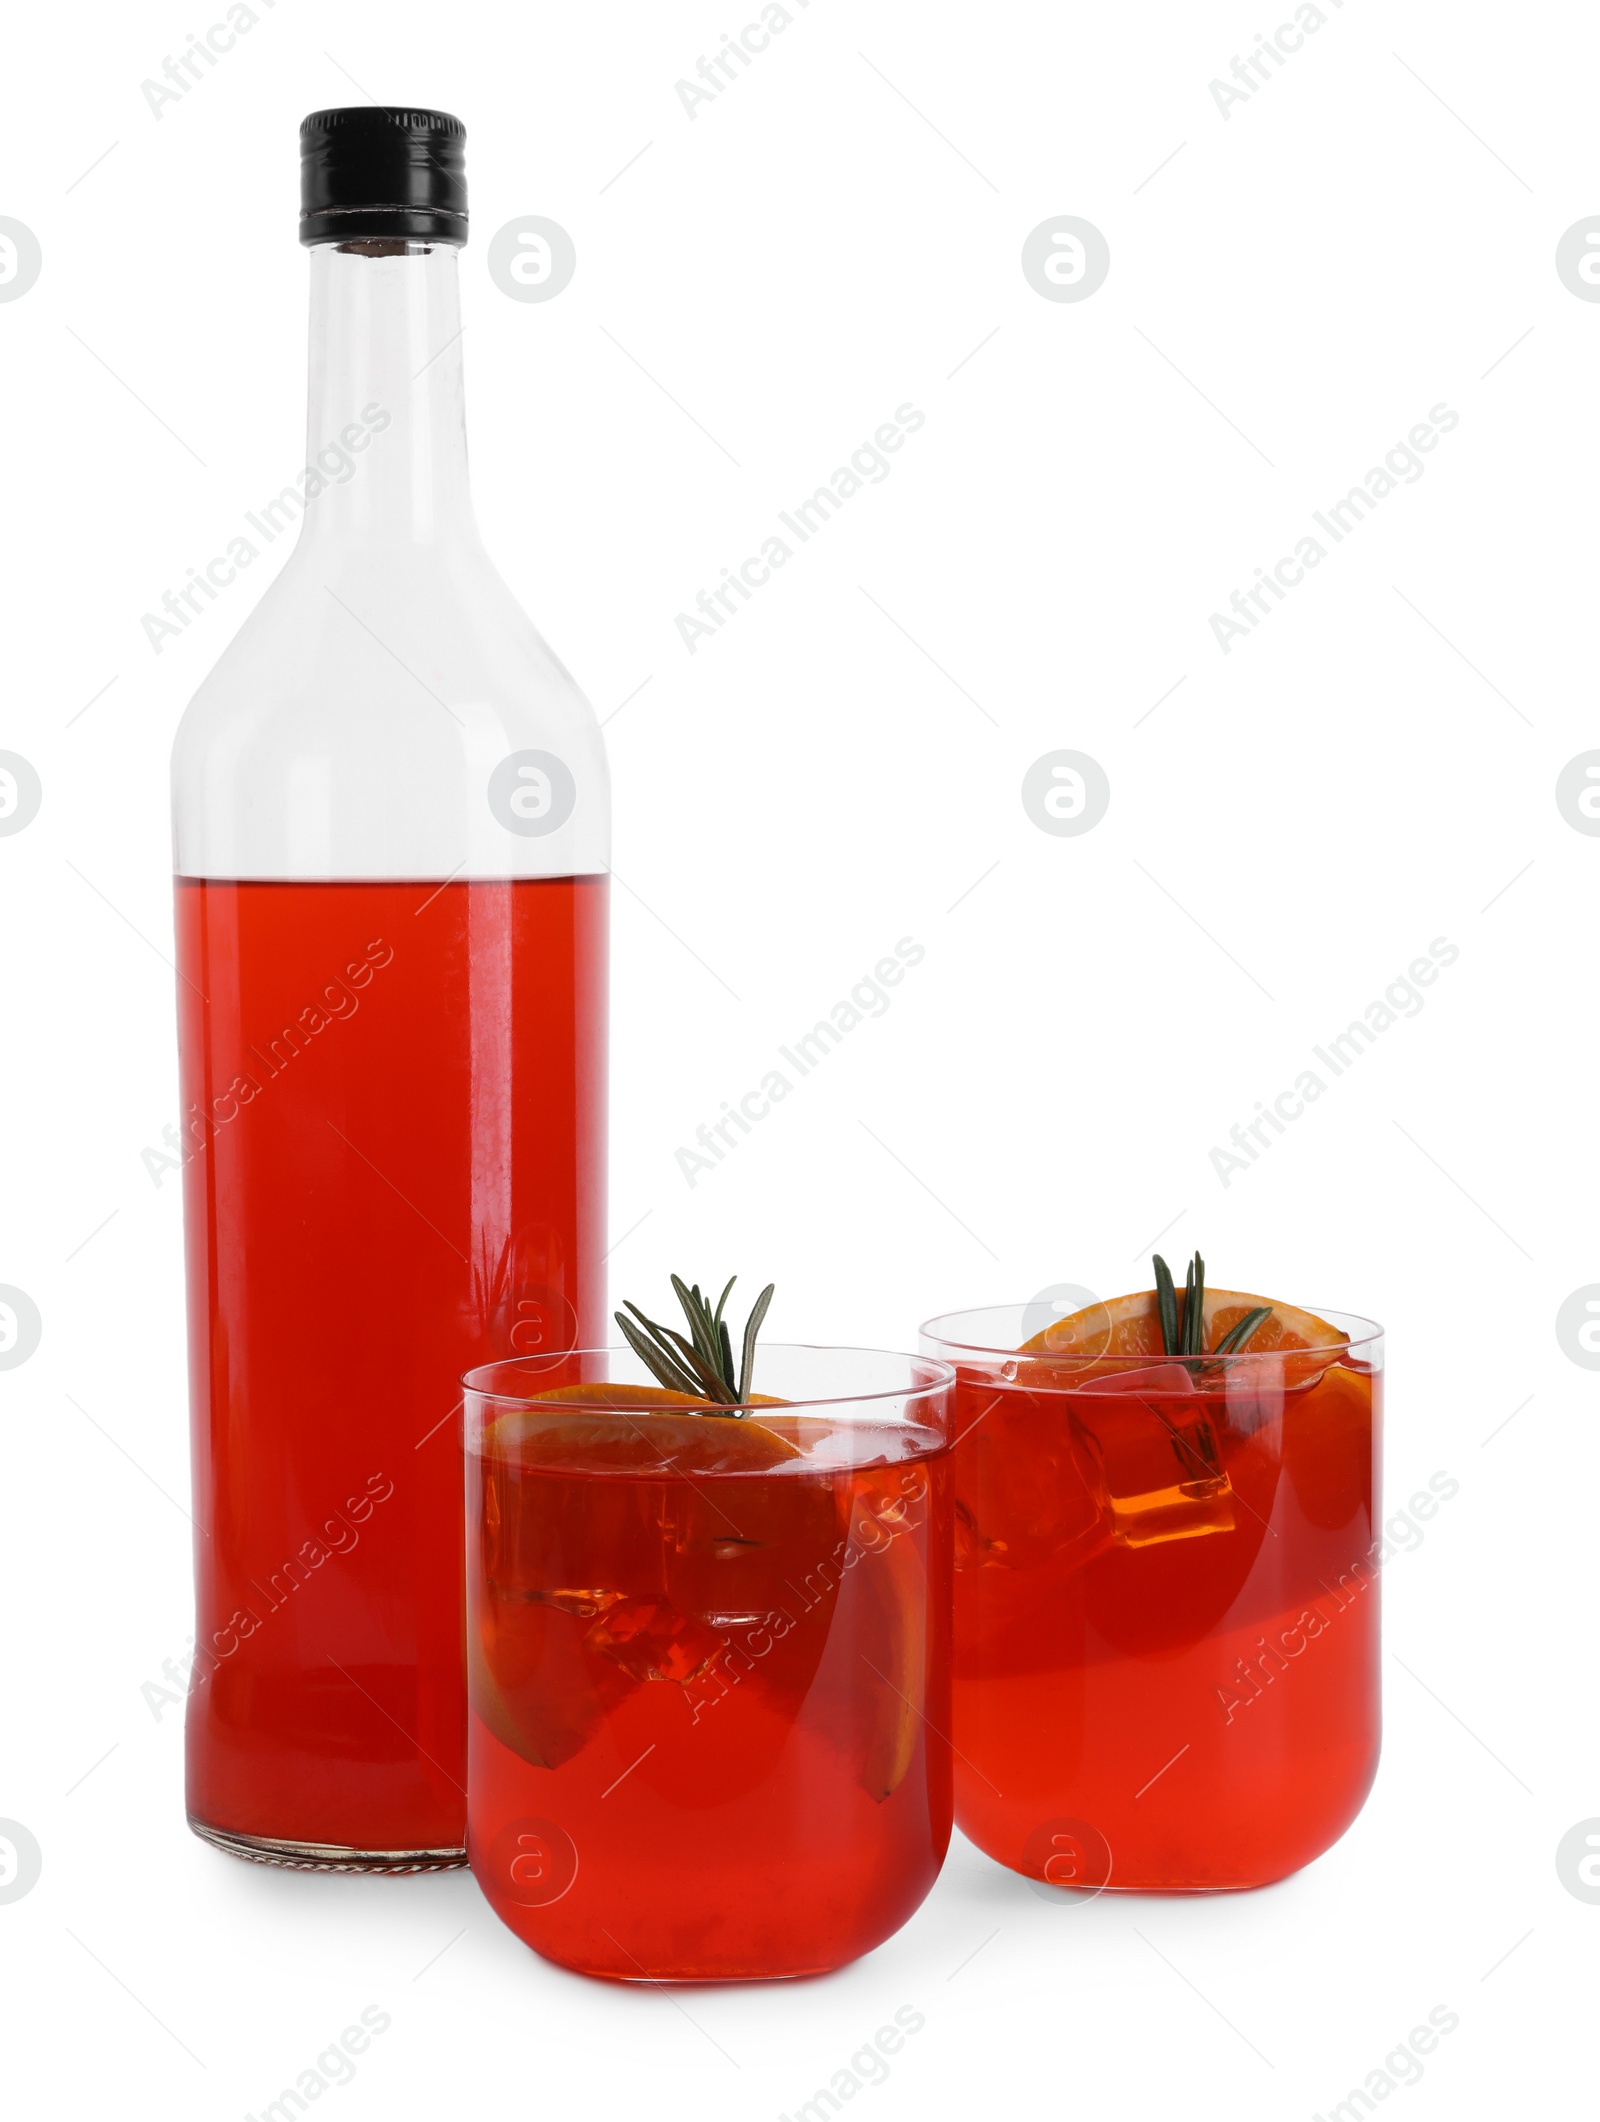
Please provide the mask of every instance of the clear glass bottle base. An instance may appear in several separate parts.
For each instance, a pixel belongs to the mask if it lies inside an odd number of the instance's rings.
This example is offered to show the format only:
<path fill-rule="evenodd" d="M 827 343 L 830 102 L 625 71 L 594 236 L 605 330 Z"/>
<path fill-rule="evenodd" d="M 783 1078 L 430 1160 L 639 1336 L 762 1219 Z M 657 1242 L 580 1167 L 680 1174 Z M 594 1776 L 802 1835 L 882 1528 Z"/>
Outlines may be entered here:
<path fill-rule="evenodd" d="M 212 1827 L 190 1816 L 188 1824 L 196 1835 L 222 1851 L 248 1861 L 285 1868 L 316 1872 L 410 1874 L 463 1868 L 467 1861 L 464 1847 L 409 1850 L 370 1850 L 334 1845 L 289 1842 L 270 1838 L 242 1835 Z"/>

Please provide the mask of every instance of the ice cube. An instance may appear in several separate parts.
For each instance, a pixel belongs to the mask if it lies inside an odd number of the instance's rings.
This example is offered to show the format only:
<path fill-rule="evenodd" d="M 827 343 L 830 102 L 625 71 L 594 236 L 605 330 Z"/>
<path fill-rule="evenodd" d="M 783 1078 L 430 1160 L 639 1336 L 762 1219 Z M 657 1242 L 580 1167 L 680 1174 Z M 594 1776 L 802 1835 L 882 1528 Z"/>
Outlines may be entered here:
<path fill-rule="evenodd" d="M 1183 1363 L 1167 1362 L 1123 1374 L 1092 1379 L 1081 1388 L 1079 1397 L 1095 1403 L 1082 1411 L 1084 1425 L 1099 1455 L 1110 1505 L 1113 1536 L 1117 1543 L 1132 1548 L 1234 1530 L 1234 1494 L 1223 1466 L 1214 1426 L 1195 1382 Z"/>
<path fill-rule="evenodd" d="M 1229 1427 L 1238 1434 L 1248 1438 L 1274 1420 L 1283 1418 L 1287 1393 L 1314 1386 L 1321 1374 L 1319 1370 L 1289 1386 L 1287 1359 L 1268 1355 L 1252 1356 L 1248 1363 L 1229 1365 L 1225 1380 Z"/>
<path fill-rule="evenodd" d="M 516 1595 L 535 1603 L 544 1604 L 577 1618 L 592 1619 L 622 1600 L 626 1595 L 619 1591 L 596 1588 L 529 1589 Z"/>
<path fill-rule="evenodd" d="M 975 1433 L 958 1476 L 955 1536 L 956 1567 L 961 1570 L 994 1569 L 1029 1571 L 1048 1566 L 1058 1571 L 1078 1569 L 1111 1540 L 1110 1521 L 1100 1466 L 1071 1410 L 1071 1398 L 1064 1393 L 1037 1391 L 999 1395 L 969 1427 Z"/>
<path fill-rule="evenodd" d="M 1169 1360 L 1131 1371 L 1111 1373 L 1089 1378 L 1078 1390 L 1081 1394 L 1126 1396 L 1173 1395 L 1183 1396 L 1196 1394 L 1198 1389 L 1186 1363 Z"/>
<path fill-rule="evenodd" d="M 661 1598 L 618 1596 L 585 1632 L 584 1646 L 610 1659 L 636 1680 L 662 1680 L 685 1684 L 704 1672 L 724 1646 L 724 1639 Z"/>

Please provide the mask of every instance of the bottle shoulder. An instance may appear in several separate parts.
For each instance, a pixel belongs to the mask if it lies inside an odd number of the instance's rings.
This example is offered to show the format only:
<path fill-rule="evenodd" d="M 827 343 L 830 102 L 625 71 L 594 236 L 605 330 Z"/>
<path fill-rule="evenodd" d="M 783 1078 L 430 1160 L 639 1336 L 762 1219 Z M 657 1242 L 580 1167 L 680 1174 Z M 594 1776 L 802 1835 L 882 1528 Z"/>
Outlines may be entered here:
<path fill-rule="evenodd" d="M 314 543 L 298 548 L 190 701 L 176 733 L 172 766 L 176 866 L 184 874 L 222 876 L 543 875 L 602 870 L 609 859 L 609 789 L 603 740 L 591 706 L 480 549 L 471 546 L 323 551 Z"/>

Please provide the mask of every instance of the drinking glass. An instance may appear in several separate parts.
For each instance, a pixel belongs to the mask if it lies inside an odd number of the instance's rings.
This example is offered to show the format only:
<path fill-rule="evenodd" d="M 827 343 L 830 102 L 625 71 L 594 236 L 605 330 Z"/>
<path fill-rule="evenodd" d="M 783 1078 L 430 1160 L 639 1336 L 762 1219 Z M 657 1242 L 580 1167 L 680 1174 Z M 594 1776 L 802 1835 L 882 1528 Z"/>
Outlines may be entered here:
<path fill-rule="evenodd" d="M 922 1328 L 921 1347 L 956 1367 L 954 1744 L 957 1824 L 994 1858 L 1036 1880 L 1093 1890 L 1197 1891 L 1256 1886 L 1295 1871 L 1332 1845 L 1357 1815 L 1374 1776 L 1379 1747 L 1378 1457 L 1383 1357 L 1381 1328 L 1332 1311 L 1319 1314 L 1345 1338 L 1341 1347 L 1193 1359 L 1025 1354 L 1039 1307 L 1003 1306 L 933 1318 Z"/>
<path fill-rule="evenodd" d="M 921 1903 L 943 1863 L 952 1821 L 949 1703 L 951 1575 L 950 1367 L 937 1359 L 860 1349 L 762 1345 L 756 1358 L 760 1392 L 739 1412 L 671 1402 L 629 1350 L 585 1350 L 490 1364 L 465 1376 L 467 1464 L 468 1853 L 479 1883 L 502 1920 L 540 1954 L 593 1976 L 680 1981 L 788 1977 L 830 1970 L 887 1939 Z"/>

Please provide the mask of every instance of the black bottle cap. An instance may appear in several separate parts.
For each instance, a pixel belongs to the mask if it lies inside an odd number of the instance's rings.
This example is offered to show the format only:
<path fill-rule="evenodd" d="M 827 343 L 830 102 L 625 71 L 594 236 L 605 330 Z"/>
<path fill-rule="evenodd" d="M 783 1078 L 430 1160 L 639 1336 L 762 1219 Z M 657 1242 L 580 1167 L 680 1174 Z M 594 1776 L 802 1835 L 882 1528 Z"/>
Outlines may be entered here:
<path fill-rule="evenodd" d="M 308 245 L 393 239 L 465 245 L 469 231 L 464 163 L 465 128 L 460 120 L 442 111 L 366 106 L 317 111 L 305 118 L 300 129 L 302 192 L 299 240 Z"/>

